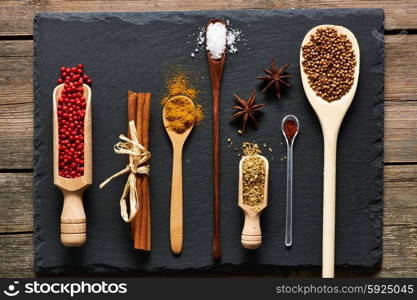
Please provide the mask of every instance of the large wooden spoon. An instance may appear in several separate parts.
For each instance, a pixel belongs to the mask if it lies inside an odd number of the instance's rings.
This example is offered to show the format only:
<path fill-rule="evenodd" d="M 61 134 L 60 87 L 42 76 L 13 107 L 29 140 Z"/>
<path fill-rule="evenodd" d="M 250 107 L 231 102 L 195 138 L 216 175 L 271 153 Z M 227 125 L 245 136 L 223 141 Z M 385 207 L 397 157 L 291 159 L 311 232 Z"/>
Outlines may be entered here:
<path fill-rule="evenodd" d="M 170 237 L 171 249 L 174 254 L 180 254 L 183 246 L 183 197 L 182 162 L 182 152 L 184 144 L 194 126 L 194 123 L 185 131 L 181 133 L 176 132 L 170 128 L 170 124 L 166 117 L 166 111 L 164 105 L 163 114 L 163 120 L 164 126 L 172 144 L 173 150 L 173 166 L 172 177 L 171 196 L 170 219 Z M 191 103 L 194 108 L 194 104 L 188 97 L 182 96 L 175 96 L 167 101 L 165 105 L 173 100 L 181 98 Z"/>
<path fill-rule="evenodd" d="M 339 34 L 345 34 L 352 43 L 353 50 L 356 56 L 356 66 L 354 72 L 354 82 L 348 93 L 338 100 L 332 102 L 328 102 L 317 95 L 308 82 L 307 76 L 304 72 L 302 64 L 303 60 L 303 50 L 300 48 L 300 65 L 302 81 L 305 93 L 320 122 L 322 129 L 324 144 L 323 201 L 323 220 L 322 255 L 322 276 L 328 278 L 334 277 L 335 245 L 335 230 L 336 186 L 336 163 L 337 141 L 340 127 L 345 115 L 353 100 L 356 90 L 359 76 L 360 54 L 358 43 L 353 33 L 344 27 L 332 25 L 321 25 L 313 28 L 306 34 L 301 47 L 309 42 L 311 35 L 315 33 L 317 29 L 330 27 L 335 28 Z"/>
<path fill-rule="evenodd" d="M 85 189 L 92 184 L 92 142 L 91 119 L 91 90 L 89 86 L 84 84 L 84 92 L 83 96 L 86 100 L 86 104 L 84 124 L 84 175 L 77 178 L 66 178 L 59 175 L 59 133 L 57 112 L 58 100 L 62 93 L 64 84 L 60 84 L 53 90 L 53 145 L 54 175 L 54 184 L 63 192 L 64 198 L 64 202 L 61 217 L 61 241 L 64 246 L 80 246 L 84 244 L 86 240 L 86 216 L 84 210 L 82 196 Z"/>
<path fill-rule="evenodd" d="M 220 168 L 219 157 L 219 142 L 220 138 L 219 125 L 219 105 L 220 91 L 223 69 L 227 50 L 225 49 L 220 59 L 213 58 L 209 50 L 207 50 L 207 56 L 211 80 L 212 96 L 213 124 L 213 182 L 214 188 L 213 192 L 214 200 L 214 210 L 213 214 L 214 218 L 213 253 L 213 259 L 218 260 L 221 255 L 220 232 L 220 216 L 219 181 Z M 226 23 L 220 19 L 213 19 L 208 22 L 207 27 L 213 23 L 223 23 L 226 27 Z"/>

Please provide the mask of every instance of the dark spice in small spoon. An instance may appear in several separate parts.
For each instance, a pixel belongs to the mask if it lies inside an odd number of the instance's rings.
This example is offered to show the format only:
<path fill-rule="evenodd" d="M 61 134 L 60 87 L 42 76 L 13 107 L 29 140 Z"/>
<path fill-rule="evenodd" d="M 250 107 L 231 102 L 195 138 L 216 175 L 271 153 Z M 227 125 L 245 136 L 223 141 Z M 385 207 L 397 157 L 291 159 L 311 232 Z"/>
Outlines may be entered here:
<path fill-rule="evenodd" d="M 291 119 L 287 119 L 284 123 L 284 132 L 287 138 L 289 143 L 291 143 L 291 142 L 298 130 L 298 126 L 295 120 Z"/>

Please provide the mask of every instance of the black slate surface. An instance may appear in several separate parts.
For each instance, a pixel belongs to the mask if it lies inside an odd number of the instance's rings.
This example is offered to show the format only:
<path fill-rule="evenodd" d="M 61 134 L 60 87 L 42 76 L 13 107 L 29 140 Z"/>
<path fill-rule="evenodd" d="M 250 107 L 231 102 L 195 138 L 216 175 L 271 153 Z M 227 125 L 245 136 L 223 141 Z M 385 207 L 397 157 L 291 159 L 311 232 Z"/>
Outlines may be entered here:
<path fill-rule="evenodd" d="M 112 272 L 153 272 L 217 270 L 235 272 L 248 269 L 260 272 L 286 266 L 317 266 L 321 264 L 322 187 L 323 147 L 319 123 L 303 92 L 299 71 L 299 46 L 308 29 L 320 24 L 334 24 L 346 26 L 357 36 L 361 52 L 360 78 L 356 96 L 342 126 L 338 145 L 336 265 L 371 267 L 378 264 L 381 258 L 383 167 L 383 43 L 378 32 L 383 32 L 383 10 L 369 10 L 201 11 L 189 12 L 40 14 L 35 17 L 35 152 L 34 160 L 35 271 L 47 273 Z M 59 241 L 59 221 L 62 205 L 62 193 L 52 184 L 52 92 L 61 66 L 71 66 L 82 62 L 93 81 L 93 136 L 94 176 L 93 185 L 85 192 L 85 206 L 88 219 L 88 241 L 82 248 L 65 248 Z M 126 132 L 127 94 L 129 90 L 153 92 L 150 146 L 153 155 L 152 164 L 151 190 L 153 250 L 149 255 L 132 250 L 130 227 L 121 220 L 118 201 L 126 178 L 118 178 L 102 191 L 98 187 L 99 183 L 125 165 L 126 158 L 115 155 L 112 149 L 120 133 Z M 171 150 L 170 142 L 162 126 L 160 101 L 164 92 L 164 75 L 176 65 L 184 66 L 192 74 L 201 93 L 200 102 L 207 113 L 204 123 L 193 130 L 184 150 L 184 250 L 179 257 L 172 256 L 169 246 L 169 218 Z M 211 251 L 212 227 L 211 97 L 206 56 L 201 52 L 193 59 L 189 56 L 196 44 L 193 35 L 213 17 L 225 18 L 242 31 L 247 42 L 245 46 L 241 44 L 237 54 L 228 56 L 224 72 L 221 100 L 221 224 L 222 257 L 220 263 L 213 264 Z M 242 248 L 240 242 L 243 216 L 237 205 L 238 157 L 233 148 L 244 140 L 256 141 L 262 145 L 265 141 L 273 152 L 263 149 L 270 162 L 269 205 L 262 216 L 263 244 L 260 249 L 252 252 Z M 245 97 L 261 83 L 254 78 L 262 73 L 262 67 L 269 67 L 271 58 L 277 58 L 279 63 L 291 63 L 288 71 L 294 76 L 280 101 L 271 94 L 264 95 L 258 92 L 257 101 L 267 105 L 258 130 L 250 128 L 242 139 L 237 133 L 238 125 L 229 121 L 234 92 Z M 285 144 L 280 131 L 280 121 L 288 113 L 297 114 L 301 124 L 301 131 L 296 141 L 294 157 L 294 246 L 288 250 L 284 246 L 286 162 L 280 159 L 286 155 Z M 233 140 L 233 147 L 228 148 L 227 137 Z"/>

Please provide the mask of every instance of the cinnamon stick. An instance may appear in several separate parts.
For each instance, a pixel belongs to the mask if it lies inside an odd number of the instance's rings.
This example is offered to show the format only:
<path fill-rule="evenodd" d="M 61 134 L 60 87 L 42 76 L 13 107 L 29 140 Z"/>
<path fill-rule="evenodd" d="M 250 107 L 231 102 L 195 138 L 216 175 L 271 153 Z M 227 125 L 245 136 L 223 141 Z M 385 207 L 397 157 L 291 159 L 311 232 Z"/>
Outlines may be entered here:
<path fill-rule="evenodd" d="M 142 202 L 143 206 L 140 212 L 140 224 L 139 245 L 139 249 L 146 251 L 151 251 L 151 235 L 150 212 L 149 189 L 149 176 L 143 174 L 142 185 Z M 143 142 L 142 144 L 147 150 L 149 146 L 149 131 L 150 113 L 150 109 L 151 93 L 143 93 L 144 101 L 143 107 L 142 124 L 142 136 Z"/>
<path fill-rule="evenodd" d="M 140 224 L 141 212 L 143 208 L 143 203 L 142 199 L 143 197 L 142 186 L 142 182 L 143 176 L 137 173 L 136 178 L 136 187 L 138 194 L 139 208 L 138 212 L 132 222 L 132 229 L 134 244 L 134 248 L 140 250 L 139 246 L 140 228 Z M 139 143 L 143 145 L 142 121 L 143 117 L 143 110 L 144 98 L 141 93 L 137 93 L 136 118 L 135 122 L 137 133 Z"/>
<path fill-rule="evenodd" d="M 128 91 L 128 123 L 133 120 L 134 121 L 136 122 L 137 106 L 137 94 L 131 91 Z M 132 221 L 131 226 L 131 236 L 133 240 L 134 238 L 134 233 L 135 227 Z M 128 124 L 128 126 L 127 135 L 130 140 L 131 137 L 131 133 Z"/>
<path fill-rule="evenodd" d="M 149 179 L 147 175 L 142 175 L 138 174 L 136 180 L 136 186 L 138 194 L 139 209 L 137 214 L 131 223 L 131 235 L 134 242 L 134 248 L 140 250 L 147 251 L 151 251 L 151 231 L 150 214 L 149 191 Z M 150 110 L 151 93 L 135 93 L 131 91 L 128 91 L 128 121 L 133 121 L 134 119 L 139 143 L 141 144 L 147 149 L 149 145 L 149 132 Z M 128 127 L 128 137 L 131 138 L 131 134 Z"/>

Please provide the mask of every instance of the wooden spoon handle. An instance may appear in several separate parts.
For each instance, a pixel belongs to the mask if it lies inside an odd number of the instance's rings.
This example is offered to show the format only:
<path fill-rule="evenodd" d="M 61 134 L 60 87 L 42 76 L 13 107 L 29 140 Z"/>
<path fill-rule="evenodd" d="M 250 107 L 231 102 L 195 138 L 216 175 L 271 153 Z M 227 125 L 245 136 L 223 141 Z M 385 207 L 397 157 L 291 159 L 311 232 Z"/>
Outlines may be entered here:
<path fill-rule="evenodd" d="M 213 259 L 218 260 L 221 256 L 220 233 L 220 216 L 219 183 L 220 166 L 219 159 L 219 145 L 220 141 L 219 116 L 219 88 L 215 88 L 217 89 L 213 89 L 213 166 L 214 170 L 213 177 L 213 183 L 214 187 L 213 191 L 214 195 L 213 203 L 214 207 L 213 215 L 214 213 L 214 227 L 213 246 L 212 244 L 213 252 Z M 218 86 L 221 84 L 219 82 Z"/>
<path fill-rule="evenodd" d="M 84 244 L 86 240 L 86 218 L 84 210 L 82 197 L 83 191 L 79 190 L 74 192 L 68 191 L 63 191 L 64 197 L 64 203 L 62 212 L 61 217 L 61 241 L 63 245 L 68 246 L 80 246 Z"/>
<path fill-rule="evenodd" d="M 171 197 L 170 220 L 170 235 L 171 249 L 174 254 L 178 254 L 181 253 L 183 245 L 183 203 L 182 168 L 182 147 L 177 147 L 173 146 L 173 171 L 172 176 Z"/>
<path fill-rule="evenodd" d="M 336 191 L 336 161 L 337 139 L 337 134 L 324 135 L 324 151 L 323 196 L 323 217 L 322 256 L 323 265 L 322 268 L 322 278 L 334 278 L 335 250 L 335 225 Z"/>
<path fill-rule="evenodd" d="M 257 248 L 261 245 L 262 241 L 262 236 L 260 224 L 260 214 L 252 215 L 248 214 L 245 210 L 244 212 L 245 219 L 244 223 L 244 226 L 242 231 L 241 240 L 242 246 L 247 249 L 255 249 Z"/>

